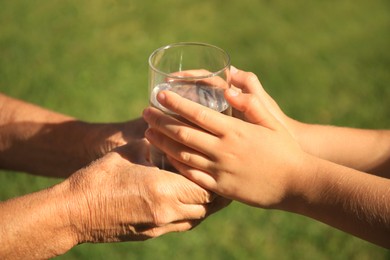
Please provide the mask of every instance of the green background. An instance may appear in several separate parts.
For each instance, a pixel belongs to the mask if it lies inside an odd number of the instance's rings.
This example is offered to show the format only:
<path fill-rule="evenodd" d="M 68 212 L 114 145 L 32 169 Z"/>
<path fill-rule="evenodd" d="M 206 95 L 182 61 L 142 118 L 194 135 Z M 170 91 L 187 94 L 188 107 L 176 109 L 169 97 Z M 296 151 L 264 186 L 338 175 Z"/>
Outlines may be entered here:
<path fill-rule="evenodd" d="M 245 0 L 235 1 L 207 0 L 189 1 L 185 0 L 121 1 L 108 0 L 84 1 L 69 0 L 19 1 L 0 0 L 0 92 L 91 122 L 114 122 L 128 120 L 139 116 L 147 103 L 148 56 L 156 48 L 173 42 L 196 41 L 211 43 L 229 51 L 234 66 L 256 73 L 266 89 L 289 116 L 305 122 L 368 128 L 390 128 L 390 52 L 390 2 L 386 0 L 294 1 L 257 1 Z M 388 251 L 304 217 L 284 212 L 252 208 L 238 203 L 234 203 L 227 208 L 213 215 L 191 232 L 169 234 L 149 241 L 100 245 L 86 244 L 75 247 L 59 259 L 289 259 L 390 259 Z M 2 171 L 0 175 L 0 199 L 3 200 L 47 187 L 61 181 Z"/>

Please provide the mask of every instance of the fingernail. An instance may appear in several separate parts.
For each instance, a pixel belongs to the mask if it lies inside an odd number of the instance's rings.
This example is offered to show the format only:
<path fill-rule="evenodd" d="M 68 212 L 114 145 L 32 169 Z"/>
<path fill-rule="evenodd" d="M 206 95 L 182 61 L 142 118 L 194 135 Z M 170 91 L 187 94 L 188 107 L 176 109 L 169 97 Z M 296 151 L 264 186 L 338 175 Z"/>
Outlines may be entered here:
<path fill-rule="evenodd" d="M 150 110 L 151 109 L 147 108 L 145 109 L 144 109 L 143 113 L 143 117 L 146 118 L 148 118 L 150 114 Z"/>
<path fill-rule="evenodd" d="M 238 70 L 237 68 L 232 65 L 231 64 L 230 69 L 231 74 L 237 74 Z"/>
<path fill-rule="evenodd" d="M 229 95 L 233 97 L 235 97 L 239 95 L 239 92 L 236 90 L 232 88 L 230 88 L 227 90 Z"/>
<path fill-rule="evenodd" d="M 165 93 L 161 91 L 161 93 L 160 91 L 157 95 L 157 100 L 161 103 L 163 103 L 164 102 L 166 97 Z"/>

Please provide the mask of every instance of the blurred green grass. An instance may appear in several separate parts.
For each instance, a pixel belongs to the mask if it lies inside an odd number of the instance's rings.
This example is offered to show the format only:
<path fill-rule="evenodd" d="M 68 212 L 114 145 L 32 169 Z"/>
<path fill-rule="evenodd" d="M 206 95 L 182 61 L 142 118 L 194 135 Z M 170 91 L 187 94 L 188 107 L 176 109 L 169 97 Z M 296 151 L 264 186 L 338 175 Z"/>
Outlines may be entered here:
<path fill-rule="evenodd" d="M 370 128 L 390 128 L 390 52 L 390 2 L 384 0 L 298 1 L 214 1 L 200 0 L 195 2 L 185 0 L 123 1 L 115 0 L 78 1 L 74 0 L 54 1 L 0 0 L 0 92 L 85 120 L 96 122 L 122 121 L 138 117 L 147 103 L 147 57 L 154 49 L 169 43 L 181 41 L 199 41 L 219 45 L 231 54 L 232 62 L 236 67 L 255 72 L 260 78 L 264 86 L 288 115 L 306 122 Z M 304 217 L 278 211 L 267 211 L 234 204 L 212 216 L 195 229 L 187 233 L 171 234 L 145 242 L 98 245 L 87 244 L 76 247 L 60 258 L 65 259 L 124 259 L 313 259 L 390 259 L 388 251 Z M 0 175 L 0 200 L 38 190 L 61 181 L 2 171 Z"/>

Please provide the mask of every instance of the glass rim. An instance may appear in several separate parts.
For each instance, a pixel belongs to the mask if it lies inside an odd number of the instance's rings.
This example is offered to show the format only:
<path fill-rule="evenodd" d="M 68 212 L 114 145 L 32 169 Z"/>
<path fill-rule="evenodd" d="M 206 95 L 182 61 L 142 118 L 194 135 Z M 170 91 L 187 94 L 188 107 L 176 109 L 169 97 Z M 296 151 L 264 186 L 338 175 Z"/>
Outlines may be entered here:
<path fill-rule="evenodd" d="M 229 54 L 223 49 L 217 46 L 211 44 L 199 42 L 178 42 L 176 43 L 172 43 L 161 47 L 153 51 L 149 57 L 148 62 L 151 69 L 156 72 L 166 76 L 170 78 L 177 79 L 190 79 L 188 80 L 195 79 L 193 80 L 209 78 L 216 76 L 226 69 L 229 69 L 231 60 Z M 172 75 L 169 73 L 167 73 L 156 68 L 152 63 L 152 58 L 159 52 L 163 50 L 169 49 L 180 46 L 192 46 L 203 46 L 215 49 L 219 51 L 225 55 L 227 59 L 226 65 L 224 66 L 220 69 L 214 72 L 200 76 L 188 76 Z"/>

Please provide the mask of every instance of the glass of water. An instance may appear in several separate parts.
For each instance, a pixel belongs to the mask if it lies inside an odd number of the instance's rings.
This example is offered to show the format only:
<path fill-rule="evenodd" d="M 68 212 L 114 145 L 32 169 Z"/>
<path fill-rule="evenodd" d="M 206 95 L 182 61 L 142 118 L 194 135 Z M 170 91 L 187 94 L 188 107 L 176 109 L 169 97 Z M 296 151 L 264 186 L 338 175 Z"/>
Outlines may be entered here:
<path fill-rule="evenodd" d="M 192 42 L 170 44 L 154 51 L 149 58 L 149 97 L 150 105 L 159 109 L 164 112 L 175 116 L 172 112 L 165 108 L 158 102 L 156 97 L 159 92 L 163 90 L 173 91 L 181 96 L 222 113 L 231 115 L 231 108 L 224 97 L 224 90 L 230 87 L 230 57 L 223 49 L 209 44 Z M 153 164 L 161 169 L 174 170 L 167 160 L 165 154 L 157 148 L 152 146 L 150 150 L 150 159 Z"/>

